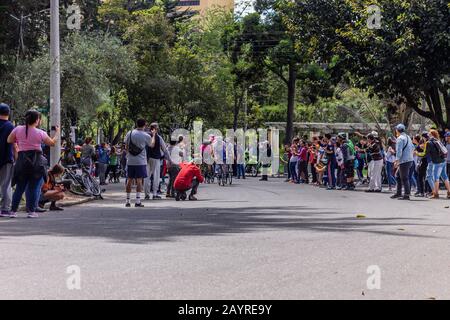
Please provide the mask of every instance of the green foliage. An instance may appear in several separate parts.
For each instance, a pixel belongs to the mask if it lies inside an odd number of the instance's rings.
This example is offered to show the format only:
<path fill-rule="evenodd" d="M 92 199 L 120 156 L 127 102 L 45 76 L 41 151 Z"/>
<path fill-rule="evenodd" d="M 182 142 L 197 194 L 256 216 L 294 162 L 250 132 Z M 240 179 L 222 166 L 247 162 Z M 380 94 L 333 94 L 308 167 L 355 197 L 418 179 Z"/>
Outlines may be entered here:
<path fill-rule="evenodd" d="M 412 1 L 398 0 L 381 0 L 374 2 L 382 8 L 381 30 L 367 28 L 368 15 L 367 8 L 374 1 L 358 0 L 302 0 L 293 2 L 286 2 L 283 6 L 283 18 L 291 34 L 295 37 L 297 51 L 308 51 L 312 60 L 329 63 L 334 59 L 334 68 L 340 76 L 347 74 L 354 85 L 360 88 L 369 90 L 383 98 L 391 99 L 399 106 L 403 103 L 421 115 L 431 119 L 441 128 L 450 127 L 450 117 L 445 115 L 450 113 L 450 86 L 448 79 L 450 68 L 448 53 L 450 49 L 450 11 L 447 0 L 423 0 Z M 429 110 L 423 110 L 419 107 L 423 97 L 427 102 Z"/>
<path fill-rule="evenodd" d="M 79 0 L 83 16 L 82 31 L 70 32 L 61 22 L 61 79 L 63 118 L 65 125 L 78 125 L 84 134 L 94 135 L 100 127 L 109 141 L 118 140 L 138 117 L 160 122 L 164 131 L 182 127 L 189 129 L 193 120 L 202 119 L 207 127 L 225 128 L 236 127 L 261 127 L 267 122 L 287 122 L 287 140 L 293 133 L 292 122 L 375 122 L 396 119 L 392 114 L 402 109 L 413 110 L 435 122 L 441 128 L 450 127 L 450 82 L 448 53 L 450 44 L 450 9 L 446 0 L 376 0 L 256 0 L 256 12 L 239 19 L 221 9 L 212 9 L 201 18 L 192 18 L 190 13 L 176 11 L 176 0 Z M 17 0 L 0 6 L 0 99 L 11 104 L 17 117 L 27 108 L 47 106 L 49 92 L 49 28 L 48 1 Z M 374 2 L 382 8 L 382 28 L 378 31 L 367 28 L 367 6 Z M 11 16 L 25 16 L 22 28 Z M 422 97 L 427 102 L 428 110 L 419 108 Z M 62 2 L 61 17 L 65 17 L 65 5 L 69 2 Z"/>

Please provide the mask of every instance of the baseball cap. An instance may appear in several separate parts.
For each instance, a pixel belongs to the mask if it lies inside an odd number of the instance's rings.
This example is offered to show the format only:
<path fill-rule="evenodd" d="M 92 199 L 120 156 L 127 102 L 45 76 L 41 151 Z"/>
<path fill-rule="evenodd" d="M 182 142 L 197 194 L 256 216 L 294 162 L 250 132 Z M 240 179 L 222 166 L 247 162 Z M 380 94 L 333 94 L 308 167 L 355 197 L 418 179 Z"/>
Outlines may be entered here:
<path fill-rule="evenodd" d="M 450 132 L 446 132 L 445 135 L 446 139 L 448 137 L 450 137 Z"/>
<path fill-rule="evenodd" d="M 400 132 L 404 132 L 406 129 L 405 125 L 403 124 L 399 124 L 396 126 L 396 130 L 398 130 Z"/>

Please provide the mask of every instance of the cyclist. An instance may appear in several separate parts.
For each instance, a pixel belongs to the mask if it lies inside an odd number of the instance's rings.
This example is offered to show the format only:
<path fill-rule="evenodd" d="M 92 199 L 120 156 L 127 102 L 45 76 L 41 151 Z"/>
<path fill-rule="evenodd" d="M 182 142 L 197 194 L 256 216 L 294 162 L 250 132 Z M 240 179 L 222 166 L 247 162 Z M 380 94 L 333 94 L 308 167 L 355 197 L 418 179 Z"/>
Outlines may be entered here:
<path fill-rule="evenodd" d="M 220 176 L 224 175 L 227 171 L 226 160 L 226 144 L 223 140 L 223 138 L 219 136 L 214 142 L 212 146 L 212 147 L 214 162 L 216 166 L 216 173 Z"/>

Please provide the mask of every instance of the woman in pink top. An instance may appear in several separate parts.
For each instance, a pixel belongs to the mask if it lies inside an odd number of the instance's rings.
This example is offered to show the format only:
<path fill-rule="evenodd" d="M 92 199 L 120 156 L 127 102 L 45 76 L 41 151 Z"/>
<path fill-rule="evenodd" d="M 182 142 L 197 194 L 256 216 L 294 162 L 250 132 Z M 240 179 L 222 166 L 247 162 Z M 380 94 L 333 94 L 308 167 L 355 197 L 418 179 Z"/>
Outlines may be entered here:
<path fill-rule="evenodd" d="M 17 184 L 12 201 L 12 211 L 9 217 L 13 218 L 17 217 L 17 211 L 24 191 L 26 195 L 26 206 L 29 218 L 36 218 L 39 216 L 35 213 L 40 193 L 41 187 L 44 181 L 44 177 L 46 173 L 46 159 L 43 157 L 41 144 L 45 144 L 49 146 L 54 146 L 57 142 L 60 129 L 56 127 L 56 134 L 54 138 L 50 138 L 45 131 L 38 129 L 41 121 L 41 114 L 35 110 L 30 110 L 25 115 L 25 125 L 16 127 L 11 133 L 7 139 L 8 143 L 16 143 L 18 147 L 18 156 L 14 170 L 13 184 Z"/>

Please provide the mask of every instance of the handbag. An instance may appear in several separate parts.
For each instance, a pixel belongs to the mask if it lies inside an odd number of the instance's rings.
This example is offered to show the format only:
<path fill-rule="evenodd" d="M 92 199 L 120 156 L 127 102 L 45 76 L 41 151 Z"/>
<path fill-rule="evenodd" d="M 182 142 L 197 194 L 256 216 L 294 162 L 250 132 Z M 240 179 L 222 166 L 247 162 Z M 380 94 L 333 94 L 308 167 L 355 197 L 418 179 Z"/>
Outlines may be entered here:
<path fill-rule="evenodd" d="M 132 135 L 133 131 L 131 131 L 130 134 L 128 146 L 128 152 L 133 156 L 137 156 L 143 152 L 144 148 L 141 148 L 136 145 L 132 142 Z"/>

